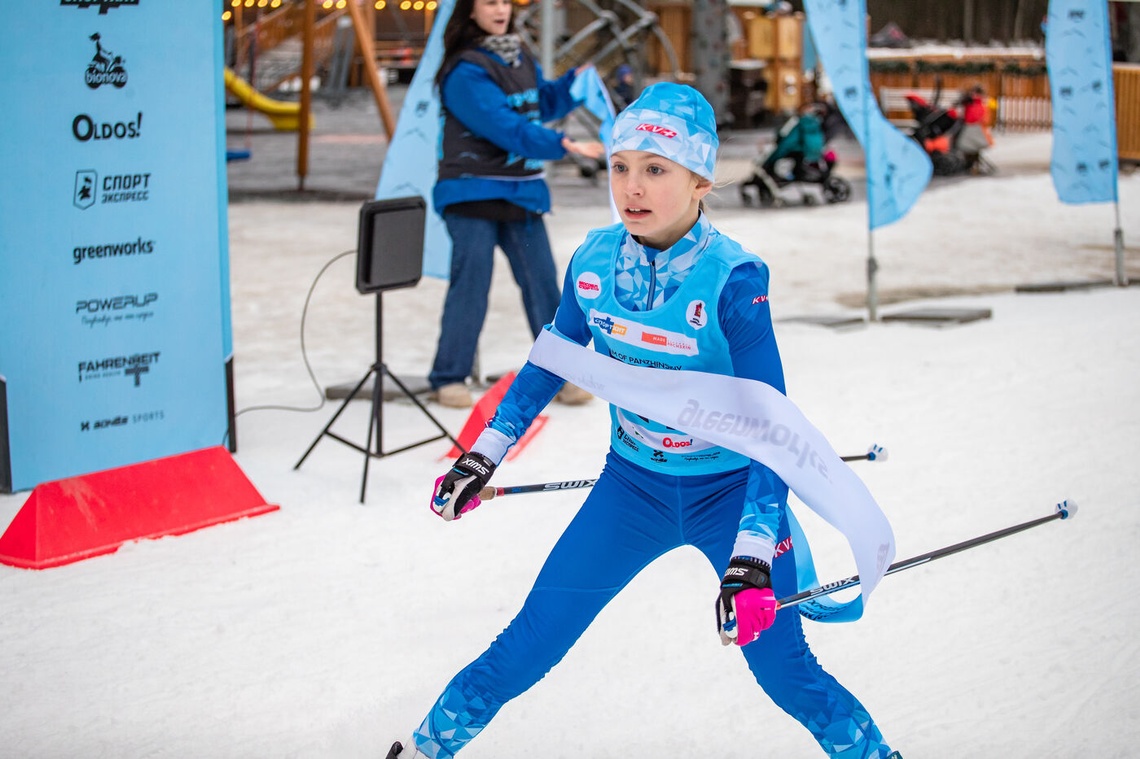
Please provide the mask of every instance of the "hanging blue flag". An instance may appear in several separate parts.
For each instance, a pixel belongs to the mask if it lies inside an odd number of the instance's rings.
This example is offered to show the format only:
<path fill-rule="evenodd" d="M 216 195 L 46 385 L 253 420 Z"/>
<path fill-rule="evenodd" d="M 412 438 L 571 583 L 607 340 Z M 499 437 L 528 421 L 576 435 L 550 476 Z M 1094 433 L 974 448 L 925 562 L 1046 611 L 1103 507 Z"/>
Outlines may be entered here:
<path fill-rule="evenodd" d="M 599 131 L 600 141 L 605 145 L 608 154 L 612 132 L 613 124 L 616 114 L 610 96 L 596 69 L 591 66 L 582 71 L 575 79 L 570 90 L 570 96 L 600 120 Z"/>
<path fill-rule="evenodd" d="M 1046 26 L 1046 56 L 1052 101 L 1053 128 L 1052 177 L 1060 201 L 1071 204 L 1117 201 L 1118 166 L 1110 38 L 1107 14 L 1107 3 L 1084 0 L 1050 0 Z"/>
<path fill-rule="evenodd" d="M 933 172 L 931 161 L 920 145 L 912 138 L 900 132 L 886 119 L 879 108 L 870 84 L 866 53 L 865 0 L 805 0 L 808 22 L 819 58 L 831 81 L 836 103 L 863 149 L 865 157 L 870 230 L 898 221 L 909 211 L 929 182 Z"/>
<path fill-rule="evenodd" d="M 597 118 L 601 121 L 598 130 L 599 139 L 605 147 L 607 159 L 610 153 L 613 127 L 616 114 L 611 98 L 596 69 L 591 65 L 575 78 L 570 91 L 571 96 Z M 619 223 L 620 216 L 611 193 L 610 197 L 611 219 L 612 223 Z"/>
<path fill-rule="evenodd" d="M 426 201 L 428 210 L 424 243 L 423 275 L 444 279 L 449 279 L 452 243 L 444 222 L 434 209 L 432 198 L 437 172 L 440 101 L 435 91 L 435 77 L 442 62 L 443 48 L 443 33 L 452 12 L 455 0 L 440 0 L 427 44 L 408 89 L 383 164 L 376 192 L 377 200 L 419 195 Z"/>

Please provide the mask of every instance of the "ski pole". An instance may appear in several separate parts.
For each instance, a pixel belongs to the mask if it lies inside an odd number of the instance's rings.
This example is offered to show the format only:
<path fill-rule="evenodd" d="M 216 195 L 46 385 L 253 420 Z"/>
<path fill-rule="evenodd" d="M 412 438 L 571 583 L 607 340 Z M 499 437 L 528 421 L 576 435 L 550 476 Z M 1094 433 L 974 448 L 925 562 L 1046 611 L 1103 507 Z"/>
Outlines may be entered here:
<path fill-rule="evenodd" d="M 597 478 L 592 479 L 572 480 L 525 485 L 500 487 L 486 486 L 479 493 L 480 500 L 489 500 L 499 496 L 538 492 L 553 492 L 562 490 L 592 487 L 596 483 Z M 863 460 L 872 461 L 879 461 L 886 460 L 888 455 L 886 449 L 877 445 L 872 445 L 866 454 L 855 455 L 840 457 L 846 462 Z"/>
<path fill-rule="evenodd" d="M 596 483 L 597 478 L 592 479 L 572 480 L 565 481 L 502 487 L 486 486 L 480 491 L 479 496 L 481 500 L 489 500 L 498 496 L 537 492 L 552 492 L 562 490 L 592 487 Z"/>
<path fill-rule="evenodd" d="M 873 444 L 868 449 L 867 453 L 858 455 L 850 455 L 840 457 L 845 462 L 850 462 L 862 460 L 872 461 L 885 461 L 888 457 L 888 451 L 884 447 Z"/>
<path fill-rule="evenodd" d="M 885 575 L 896 573 L 1015 534 L 1057 519 L 1067 519 L 1075 515 L 1077 506 L 1075 502 L 1066 500 L 1056 505 L 1055 510 L 1052 514 L 993 532 L 891 564 Z M 850 577 L 797 593 L 778 600 L 776 608 L 783 608 L 797 605 L 812 599 L 857 586 L 861 583 L 858 574 Z"/>

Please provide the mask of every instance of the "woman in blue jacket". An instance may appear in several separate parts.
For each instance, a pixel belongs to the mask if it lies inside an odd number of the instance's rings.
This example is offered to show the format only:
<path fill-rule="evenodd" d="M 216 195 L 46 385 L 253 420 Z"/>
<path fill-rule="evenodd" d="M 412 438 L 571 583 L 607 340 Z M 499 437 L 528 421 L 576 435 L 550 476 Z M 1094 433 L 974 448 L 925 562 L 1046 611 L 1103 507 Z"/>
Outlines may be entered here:
<path fill-rule="evenodd" d="M 540 68 L 515 35 L 511 0 L 457 0 L 444 32 L 444 56 L 437 78 L 442 107 L 442 123 L 437 182 L 433 192 L 434 206 L 445 222 L 453 244 L 449 286 L 441 319 L 441 332 L 429 381 L 439 403 L 450 407 L 469 407 L 473 400 L 465 382 L 472 370 L 479 337 L 485 319 L 496 245 L 505 252 L 520 289 L 529 327 L 535 337 L 554 316 L 560 296 L 556 269 L 542 215 L 551 209 L 550 191 L 544 179 L 544 163 L 574 153 L 596 160 L 605 154 L 599 142 L 576 142 L 563 133 L 544 127 L 542 123 L 560 118 L 578 106 L 569 91 L 579 70 L 572 70 L 553 82 L 543 79 Z M 560 400 L 571 403 L 588 401 L 591 395 L 567 385 Z"/>

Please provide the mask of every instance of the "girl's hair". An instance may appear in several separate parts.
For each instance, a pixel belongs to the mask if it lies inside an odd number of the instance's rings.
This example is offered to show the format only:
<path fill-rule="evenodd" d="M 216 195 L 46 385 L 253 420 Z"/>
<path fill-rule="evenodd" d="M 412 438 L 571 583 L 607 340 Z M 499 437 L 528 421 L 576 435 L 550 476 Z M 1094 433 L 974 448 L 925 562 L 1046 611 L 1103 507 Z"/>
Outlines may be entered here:
<path fill-rule="evenodd" d="M 487 34 L 476 22 L 472 16 L 476 0 L 456 0 L 443 35 L 444 49 L 441 64 L 435 80 L 437 86 L 441 85 L 444 78 L 451 70 L 454 57 L 470 47 L 477 45 Z M 507 34 L 516 33 L 515 15 L 513 9 L 508 27 Z"/>

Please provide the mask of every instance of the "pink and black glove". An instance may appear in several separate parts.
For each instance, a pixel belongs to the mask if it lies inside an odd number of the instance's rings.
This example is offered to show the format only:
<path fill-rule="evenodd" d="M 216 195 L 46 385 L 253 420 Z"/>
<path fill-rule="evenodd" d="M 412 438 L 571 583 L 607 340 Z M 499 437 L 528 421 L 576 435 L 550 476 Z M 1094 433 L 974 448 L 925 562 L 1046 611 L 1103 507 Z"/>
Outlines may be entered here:
<path fill-rule="evenodd" d="M 460 518 L 462 514 L 479 506 L 481 502 L 479 492 L 486 486 L 497 466 L 492 461 L 479 453 L 472 452 L 461 455 L 453 465 L 450 471 L 436 480 L 434 493 L 431 502 L 431 509 L 446 521 Z"/>
<path fill-rule="evenodd" d="M 751 557 L 739 556 L 732 558 L 721 583 L 721 591 L 716 603 L 718 630 L 723 645 L 737 644 L 743 646 L 757 640 L 762 632 L 773 624 L 777 609 L 777 602 L 770 581 L 770 564 Z"/>

